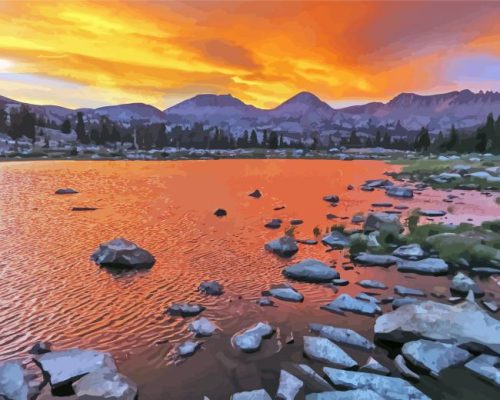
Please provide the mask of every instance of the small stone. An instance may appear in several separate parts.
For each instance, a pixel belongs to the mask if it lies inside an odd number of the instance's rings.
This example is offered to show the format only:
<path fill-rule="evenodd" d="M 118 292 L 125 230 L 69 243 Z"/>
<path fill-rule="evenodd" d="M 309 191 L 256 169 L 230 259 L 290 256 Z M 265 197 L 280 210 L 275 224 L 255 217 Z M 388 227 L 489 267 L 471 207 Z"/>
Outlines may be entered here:
<path fill-rule="evenodd" d="M 55 194 L 60 195 L 75 194 L 79 193 L 75 190 L 70 188 L 60 188 L 62 189 L 57 189 L 55 192 Z"/>
<path fill-rule="evenodd" d="M 41 341 L 37 341 L 29 351 L 30 354 L 38 355 L 48 353 L 48 352 L 52 351 L 52 344 L 49 342 Z"/>
<path fill-rule="evenodd" d="M 244 352 L 253 352 L 257 351 L 260 347 L 263 339 L 271 336 L 275 329 L 266 323 L 260 322 L 255 325 L 235 335 L 232 340 L 234 345 Z"/>
<path fill-rule="evenodd" d="M 390 375 L 390 370 L 382 365 L 376 360 L 373 357 L 369 357 L 365 365 L 363 365 L 360 369 L 361 372 L 366 372 L 379 374 L 384 375 Z"/>
<path fill-rule="evenodd" d="M 287 284 L 280 285 L 276 285 L 264 294 L 266 295 L 268 294 L 278 299 L 285 301 L 297 302 L 301 302 L 304 300 L 304 296 L 291 286 Z"/>
<path fill-rule="evenodd" d="M 227 211 L 224 209 L 218 208 L 220 209 L 217 209 L 214 213 L 215 216 L 219 217 L 223 217 L 227 215 Z"/>
<path fill-rule="evenodd" d="M 281 257 L 286 258 L 293 256 L 298 250 L 296 242 L 292 237 L 286 236 L 271 241 L 265 244 L 265 249 Z"/>
<path fill-rule="evenodd" d="M 304 383 L 299 379 L 293 375 L 282 369 L 280 373 L 279 385 L 276 397 L 281 400 L 294 400 L 302 387 L 303 387 Z"/>
<path fill-rule="evenodd" d="M 259 198 L 262 196 L 262 193 L 257 189 L 255 190 L 251 193 L 249 195 L 250 197 Z"/>
<path fill-rule="evenodd" d="M 411 297 L 406 297 L 404 298 L 398 298 L 393 300 L 392 304 L 392 308 L 395 310 L 405 305 L 418 303 L 419 301 L 418 299 Z"/>
<path fill-rule="evenodd" d="M 339 286 L 345 286 L 349 284 L 349 281 L 345 279 L 340 279 L 341 278 L 337 279 L 333 279 L 332 282 L 334 285 Z"/>
<path fill-rule="evenodd" d="M 284 268 L 282 272 L 285 277 L 301 281 L 312 282 L 329 282 L 340 277 L 338 272 L 320 261 L 313 259 L 306 259 L 298 263 Z"/>
<path fill-rule="evenodd" d="M 178 355 L 182 357 L 189 357 L 193 355 L 201 345 L 201 342 L 195 341 L 186 341 L 178 346 L 177 351 Z"/>
<path fill-rule="evenodd" d="M 272 220 L 264 225 L 264 227 L 271 229 L 278 229 L 281 227 L 281 223 L 282 223 L 281 219 L 272 219 Z"/>
<path fill-rule="evenodd" d="M 167 309 L 167 313 L 174 316 L 181 316 L 185 317 L 190 316 L 195 316 L 202 312 L 206 308 L 199 304 L 179 303 L 174 303 Z"/>
<path fill-rule="evenodd" d="M 358 285 L 365 288 L 378 289 L 387 289 L 387 286 L 383 283 L 379 281 L 375 280 L 362 280 L 357 282 Z"/>
<path fill-rule="evenodd" d="M 328 195 L 323 197 L 323 200 L 330 203 L 338 203 L 340 199 L 339 200 L 339 196 L 335 195 Z"/>
<path fill-rule="evenodd" d="M 370 341 L 361 335 L 354 331 L 350 329 L 314 323 L 309 324 L 309 328 L 312 332 L 316 333 L 320 336 L 328 339 L 334 342 L 349 345 L 367 350 L 375 349 L 375 345 Z"/>
<path fill-rule="evenodd" d="M 422 290 L 410 288 L 398 285 L 394 286 L 394 292 L 402 296 L 417 296 L 424 297 L 427 295 Z"/>
<path fill-rule="evenodd" d="M 198 337 L 203 337 L 210 336 L 218 329 L 208 318 L 202 317 L 189 324 L 188 330 L 194 333 Z"/>
<path fill-rule="evenodd" d="M 392 253 L 394 256 L 406 259 L 413 260 L 417 260 L 422 258 L 426 255 L 425 254 L 423 250 L 419 244 L 412 244 L 408 245 L 405 245 L 398 248 Z"/>
<path fill-rule="evenodd" d="M 223 292 L 223 286 L 216 281 L 203 281 L 199 286 L 198 290 L 204 294 L 217 296 L 222 294 Z"/>
<path fill-rule="evenodd" d="M 348 311 L 364 315 L 374 315 L 381 312 L 381 310 L 379 306 L 373 302 L 366 301 L 353 298 L 349 295 L 344 293 L 339 296 L 334 300 L 326 305 L 320 308 L 337 313 L 343 313 L 343 311 Z"/>
<path fill-rule="evenodd" d="M 404 359 L 402 355 L 398 354 L 395 358 L 394 362 L 397 369 L 401 374 L 403 376 L 413 381 L 418 382 L 420 379 L 419 375 L 418 375 L 412 371 L 408 368 Z"/>
<path fill-rule="evenodd" d="M 264 297 L 262 297 L 256 301 L 257 304 L 261 306 L 274 306 L 274 304 L 273 300 L 266 296 Z"/>
<path fill-rule="evenodd" d="M 303 220 L 299 219 L 292 219 L 290 222 L 291 225 L 299 225 L 303 224 Z"/>

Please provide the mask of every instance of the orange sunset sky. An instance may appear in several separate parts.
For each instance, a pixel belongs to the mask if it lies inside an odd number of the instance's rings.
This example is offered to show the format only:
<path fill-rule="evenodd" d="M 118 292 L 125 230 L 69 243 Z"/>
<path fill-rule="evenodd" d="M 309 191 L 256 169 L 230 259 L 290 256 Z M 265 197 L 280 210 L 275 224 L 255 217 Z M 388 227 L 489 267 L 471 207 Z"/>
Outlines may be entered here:
<path fill-rule="evenodd" d="M 56 104 L 71 107 L 95 107 L 115 103 L 144 102 L 163 108 L 199 93 L 232 94 L 246 102 L 265 108 L 273 107 L 299 91 L 311 91 L 335 107 L 374 100 L 385 101 L 401 92 L 433 93 L 466 88 L 474 90 L 500 90 L 500 2 L 462 2 L 323 2 L 301 1 L 256 2 L 212 1 L 191 2 L 37 1 L 0 1 L 0 95 L 38 104 Z"/>

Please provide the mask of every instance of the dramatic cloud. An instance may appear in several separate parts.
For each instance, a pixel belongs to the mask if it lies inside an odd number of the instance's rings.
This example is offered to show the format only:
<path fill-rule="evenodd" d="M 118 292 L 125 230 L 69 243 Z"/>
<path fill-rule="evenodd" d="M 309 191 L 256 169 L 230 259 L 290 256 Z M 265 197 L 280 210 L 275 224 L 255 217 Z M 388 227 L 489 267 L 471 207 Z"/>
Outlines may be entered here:
<path fill-rule="evenodd" d="M 500 4 L 471 2 L 313 2 L 309 1 L 275 2 L 178 2 L 48 1 L 32 2 L 9 1 L 0 3 L 0 94 L 26 101 L 55 103 L 74 107 L 102 105 L 119 102 L 148 102 L 162 108 L 200 92 L 231 93 L 245 101 L 263 107 L 272 107 L 301 90 L 311 91 L 333 104 L 346 104 L 351 100 L 385 100 L 402 91 L 432 92 L 437 90 L 472 89 L 500 89 L 498 77 Z"/>

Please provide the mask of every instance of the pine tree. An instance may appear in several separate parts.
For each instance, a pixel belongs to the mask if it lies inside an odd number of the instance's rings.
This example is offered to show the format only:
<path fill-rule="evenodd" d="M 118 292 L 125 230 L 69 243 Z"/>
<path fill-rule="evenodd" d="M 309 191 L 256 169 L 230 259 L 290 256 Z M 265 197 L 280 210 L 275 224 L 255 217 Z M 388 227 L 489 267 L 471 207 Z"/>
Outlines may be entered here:
<path fill-rule="evenodd" d="M 387 149 L 392 147 L 391 146 L 392 142 L 390 137 L 387 131 L 384 134 L 382 141 L 382 147 Z"/>
<path fill-rule="evenodd" d="M 484 153 L 486 150 L 488 142 L 488 136 L 486 127 L 479 127 L 476 132 L 476 143 L 475 147 L 477 152 Z"/>
<path fill-rule="evenodd" d="M 431 141 L 430 143 L 430 138 L 428 130 L 426 128 L 422 127 L 416 141 L 415 146 L 416 151 L 424 151 L 424 152 L 428 151 Z"/>
<path fill-rule="evenodd" d="M 448 142 L 446 144 L 446 150 L 450 151 L 456 149 L 457 146 L 459 141 L 458 134 L 457 130 L 456 130 L 454 125 L 452 125 L 450 133 Z"/>
<path fill-rule="evenodd" d="M 61 127 L 61 132 L 66 134 L 70 134 L 71 132 L 71 124 L 69 120 L 70 119 L 65 119 L 62 124 Z"/>
<path fill-rule="evenodd" d="M 258 147 L 258 141 L 257 134 L 255 130 L 256 129 L 253 129 L 250 136 L 250 147 L 254 147 L 252 148 Z"/>
<path fill-rule="evenodd" d="M 156 147 L 160 149 L 162 149 L 168 146 L 168 139 L 166 133 L 166 127 L 164 123 L 161 123 L 158 129 L 156 141 Z"/>
<path fill-rule="evenodd" d="M 382 143 L 381 134 L 380 130 L 377 130 L 376 133 L 375 139 L 374 143 L 375 147 L 380 147 Z"/>
<path fill-rule="evenodd" d="M 268 135 L 267 130 L 264 130 L 263 137 L 261 145 L 262 147 L 266 147 L 268 143 Z"/>
<path fill-rule="evenodd" d="M 80 143 L 84 144 L 88 144 L 89 143 L 89 139 L 85 129 L 85 124 L 83 120 L 83 113 L 81 112 L 77 112 L 77 123 L 75 129 L 77 135 L 77 139 Z"/>
<path fill-rule="evenodd" d="M 268 143 L 270 149 L 277 149 L 278 147 L 278 136 L 276 132 L 272 131 L 269 136 Z"/>
<path fill-rule="evenodd" d="M 1 105 L 0 108 L 0 132 L 2 133 L 6 133 L 8 129 L 7 119 L 8 115 L 4 108 Z"/>
<path fill-rule="evenodd" d="M 349 140 L 349 142 L 348 142 L 350 146 L 358 146 L 362 143 L 357 135 L 355 130 L 353 130 L 350 135 Z"/>
<path fill-rule="evenodd" d="M 278 147 L 282 148 L 283 146 L 284 148 L 284 136 L 282 132 L 279 137 L 279 140 Z"/>

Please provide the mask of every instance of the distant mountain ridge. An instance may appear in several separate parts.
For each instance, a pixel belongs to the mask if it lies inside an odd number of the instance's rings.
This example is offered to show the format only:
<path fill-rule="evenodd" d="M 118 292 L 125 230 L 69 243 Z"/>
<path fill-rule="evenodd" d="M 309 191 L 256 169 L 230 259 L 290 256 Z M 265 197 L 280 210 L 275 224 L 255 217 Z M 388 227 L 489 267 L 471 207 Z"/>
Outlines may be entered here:
<path fill-rule="evenodd" d="M 162 111 L 151 105 L 140 103 L 124 104 L 74 110 L 52 105 L 29 105 L 33 111 L 59 123 L 79 111 L 83 111 L 87 119 L 97 120 L 104 116 L 117 123 L 129 123 L 133 121 L 148 123 L 164 122 L 170 124 L 194 125 L 196 123 L 212 126 L 218 126 L 230 130 L 237 135 L 248 129 L 268 129 L 296 135 L 301 135 L 315 132 L 326 135 L 345 134 L 355 129 L 361 132 L 371 132 L 379 126 L 387 126 L 389 130 L 397 126 L 407 131 L 417 131 L 423 126 L 427 127 L 433 132 L 449 130 L 452 124 L 461 129 L 473 128 L 481 124 L 491 111 L 496 117 L 500 112 L 500 93 L 491 91 L 475 93 L 466 89 L 433 95 L 421 95 L 413 93 L 401 93 L 386 103 L 376 102 L 335 109 L 312 93 L 308 92 L 300 92 L 273 109 L 261 109 L 246 103 L 231 95 L 200 94 L 181 102 Z M 21 102 L 0 96 L 0 105 L 7 107 L 20 106 Z"/>

